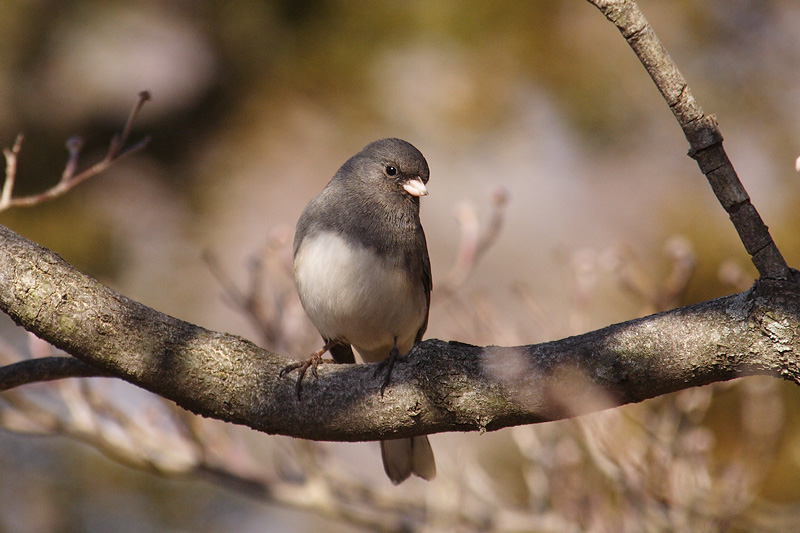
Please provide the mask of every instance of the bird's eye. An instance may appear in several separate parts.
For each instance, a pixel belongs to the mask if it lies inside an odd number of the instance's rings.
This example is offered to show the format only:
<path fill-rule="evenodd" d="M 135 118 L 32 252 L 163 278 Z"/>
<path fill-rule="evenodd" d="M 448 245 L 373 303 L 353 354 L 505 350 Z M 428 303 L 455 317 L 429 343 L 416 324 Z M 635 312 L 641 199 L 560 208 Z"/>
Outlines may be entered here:
<path fill-rule="evenodd" d="M 385 171 L 388 176 L 395 176 L 397 173 L 397 169 L 393 166 L 389 165 L 385 167 Z"/>

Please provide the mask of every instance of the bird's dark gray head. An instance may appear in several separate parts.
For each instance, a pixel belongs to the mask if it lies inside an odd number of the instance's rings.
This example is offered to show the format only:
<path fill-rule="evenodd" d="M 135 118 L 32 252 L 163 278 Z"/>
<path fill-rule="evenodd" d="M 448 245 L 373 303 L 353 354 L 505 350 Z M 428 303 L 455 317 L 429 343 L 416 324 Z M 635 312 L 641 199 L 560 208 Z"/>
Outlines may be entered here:
<path fill-rule="evenodd" d="M 388 138 L 376 141 L 366 146 L 359 155 L 378 161 L 385 165 L 395 167 L 396 174 L 390 170 L 384 169 L 390 177 L 403 175 L 417 177 L 426 184 L 429 178 L 429 168 L 427 162 L 421 152 L 415 147 L 406 141 L 395 138 Z"/>
<path fill-rule="evenodd" d="M 422 196 L 428 194 L 425 186 L 429 178 L 429 168 L 426 160 L 419 150 L 409 143 L 403 140 L 395 138 L 388 138 L 372 142 L 344 164 L 337 174 L 340 179 L 351 180 L 355 178 L 373 181 L 373 185 L 378 184 L 376 180 L 388 184 L 392 184 L 397 191 L 404 191 L 414 197 Z"/>

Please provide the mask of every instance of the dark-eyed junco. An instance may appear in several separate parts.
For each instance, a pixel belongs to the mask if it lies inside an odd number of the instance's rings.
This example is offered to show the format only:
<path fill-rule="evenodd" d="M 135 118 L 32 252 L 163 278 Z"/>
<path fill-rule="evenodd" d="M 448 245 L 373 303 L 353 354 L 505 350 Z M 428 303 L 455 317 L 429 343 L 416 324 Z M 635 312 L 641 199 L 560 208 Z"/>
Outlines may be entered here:
<path fill-rule="evenodd" d="M 294 275 L 301 302 L 307 314 L 323 337 L 325 345 L 307 360 L 286 367 L 280 375 L 298 368 L 297 392 L 299 398 L 303 376 L 308 368 L 315 370 L 325 352 L 329 350 L 337 363 L 354 363 L 353 347 L 364 362 L 380 362 L 386 372 L 381 388 L 381 394 L 389 382 L 395 359 L 404 355 L 421 339 L 427 327 L 432 279 L 426 241 L 419 215 L 419 197 L 427 195 L 428 165 L 422 153 L 406 141 L 390 138 L 375 141 L 344 163 L 321 193 L 311 200 L 298 221 L 294 242 Z M 413 474 L 431 480 L 436 472 L 433 454 L 427 436 L 381 441 L 383 461 L 387 475 L 396 485 Z"/>

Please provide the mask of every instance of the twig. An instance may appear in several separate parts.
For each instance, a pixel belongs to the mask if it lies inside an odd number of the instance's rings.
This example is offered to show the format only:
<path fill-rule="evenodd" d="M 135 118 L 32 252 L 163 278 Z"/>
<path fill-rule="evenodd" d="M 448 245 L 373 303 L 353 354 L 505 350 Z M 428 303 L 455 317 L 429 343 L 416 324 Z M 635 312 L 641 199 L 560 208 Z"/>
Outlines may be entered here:
<path fill-rule="evenodd" d="M 464 283 L 469 275 L 486 252 L 496 241 L 503 225 L 505 214 L 505 206 L 508 200 L 508 191 L 501 187 L 497 187 L 491 194 L 492 211 L 489 222 L 481 233 L 475 209 L 468 205 L 462 206 L 457 214 L 457 218 L 461 227 L 461 239 L 456 261 L 444 280 L 438 286 L 437 294 L 449 294 L 453 292 Z"/>
<path fill-rule="evenodd" d="M 270 346 L 276 341 L 280 334 L 261 302 L 261 285 L 264 266 L 264 258 L 261 254 L 251 259 L 250 264 L 248 286 L 246 290 L 240 289 L 228 276 L 213 253 L 207 251 L 201 255 L 211 273 L 223 289 L 223 300 L 234 309 L 244 316 L 259 333 L 263 342 Z"/>
<path fill-rule="evenodd" d="M 708 180 L 719 201 L 730 217 L 761 278 L 783 280 L 792 280 L 794 276 L 771 237 L 767 227 L 753 205 L 722 145 L 723 137 L 713 116 L 704 114 L 694 97 L 685 79 L 634 0 L 587 0 L 604 14 L 608 20 L 615 24 L 647 71 L 678 121 L 690 145 L 689 156 L 696 160 L 701 170 Z"/>
<path fill-rule="evenodd" d="M 26 207 L 35 205 L 62 195 L 82 182 L 104 171 L 119 158 L 144 148 L 149 142 L 149 136 L 142 139 L 128 148 L 123 148 L 128 139 L 134 123 L 145 103 L 151 99 L 148 91 L 142 91 L 133 107 L 121 134 L 114 135 L 111 140 L 106 155 L 102 160 L 76 175 L 80 151 L 83 145 L 81 137 L 71 137 L 66 144 L 69 156 L 60 180 L 55 186 L 41 193 L 29 196 L 17 198 L 12 198 L 13 188 L 16 180 L 17 160 L 23 138 L 22 134 L 18 135 L 13 148 L 4 150 L 6 165 L 5 180 L 0 198 L 0 212 L 13 207 Z"/>
<path fill-rule="evenodd" d="M 626 246 L 622 246 L 612 252 L 607 262 L 620 288 L 641 300 L 644 305 L 643 312 L 649 314 L 664 311 L 680 305 L 680 299 L 685 293 L 696 263 L 695 255 L 690 244 L 686 238 L 679 236 L 674 236 L 666 243 L 664 250 L 671 262 L 671 270 L 665 279 L 657 279 L 652 272 L 632 250 Z"/>
<path fill-rule="evenodd" d="M 286 350 L 291 344 L 286 331 L 286 322 L 292 300 L 297 298 L 292 281 L 291 264 L 291 234 L 281 227 L 272 231 L 265 245 L 249 258 L 248 263 L 247 279 L 241 288 L 222 267 L 214 253 L 210 251 L 203 252 L 202 257 L 212 275 L 223 289 L 222 300 L 248 321 L 259 334 L 260 340 L 266 348 L 276 350 Z M 269 279 L 274 282 L 268 284 Z M 289 255 L 285 255 L 288 249 Z"/>
<path fill-rule="evenodd" d="M 21 133 L 17 135 L 14 145 L 11 149 L 4 149 L 4 155 L 6 162 L 5 180 L 0 199 L 0 205 L 5 205 L 10 203 L 16 175 L 17 163 L 17 158 L 20 151 L 24 135 Z"/>

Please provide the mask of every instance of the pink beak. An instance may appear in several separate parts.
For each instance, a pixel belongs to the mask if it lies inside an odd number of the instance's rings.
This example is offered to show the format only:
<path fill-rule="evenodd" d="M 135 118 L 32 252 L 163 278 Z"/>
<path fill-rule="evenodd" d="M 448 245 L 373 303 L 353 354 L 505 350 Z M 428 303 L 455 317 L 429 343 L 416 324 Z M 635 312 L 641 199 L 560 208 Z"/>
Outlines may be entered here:
<path fill-rule="evenodd" d="M 413 196 L 419 197 L 428 195 L 428 191 L 425 185 L 420 178 L 414 178 L 404 183 L 402 186 L 406 192 Z"/>

